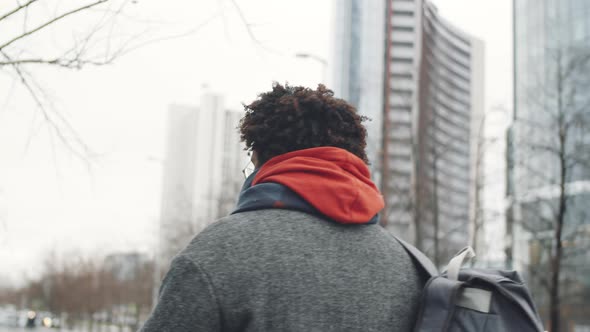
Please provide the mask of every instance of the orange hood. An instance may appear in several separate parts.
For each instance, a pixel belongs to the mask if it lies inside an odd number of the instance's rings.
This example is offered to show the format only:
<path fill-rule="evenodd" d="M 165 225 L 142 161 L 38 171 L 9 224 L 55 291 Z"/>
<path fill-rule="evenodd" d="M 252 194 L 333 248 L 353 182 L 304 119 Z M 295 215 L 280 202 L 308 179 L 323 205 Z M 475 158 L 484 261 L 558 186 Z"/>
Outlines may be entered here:
<path fill-rule="evenodd" d="M 324 215 L 337 222 L 347 224 L 364 224 L 376 216 L 384 207 L 384 199 L 371 179 L 368 167 L 362 160 L 353 154 L 343 149 L 332 147 L 319 147 L 290 152 L 273 158 L 263 164 L 253 180 L 252 185 L 263 183 L 278 183 L 290 189 Z"/>

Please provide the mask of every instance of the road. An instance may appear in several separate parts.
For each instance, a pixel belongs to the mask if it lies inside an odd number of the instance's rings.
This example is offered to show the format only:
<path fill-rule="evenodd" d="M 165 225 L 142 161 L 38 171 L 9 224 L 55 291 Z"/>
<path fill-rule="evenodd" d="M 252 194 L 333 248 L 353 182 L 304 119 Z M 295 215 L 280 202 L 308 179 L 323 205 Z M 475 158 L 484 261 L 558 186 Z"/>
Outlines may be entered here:
<path fill-rule="evenodd" d="M 88 331 L 84 329 L 80 330 L 68 330 L 64 328 L 60 329 L 50 329 L 41 327 L 31 328 L 21 328 L 23 327 L 18 328 L 10 327 L 0 326 L 0 332 L 84 332 Z M 119 327 L 114 326 L 110 326 L 109 328 L 102 327 L 102 328 L 95 327 L 94 331 L 100 331 L 119 332 L 121 331 Z M 123 328 L 123 332 L 134 332 L 127 327 Z"/>
<path fill-rule="evenodd" d="M 62 329 L 63 330 L 55 329 L 49 329 L 40 327 L 34 328 L 16 328 L 6 327 L 0 326 L 0 332 L 55 332 L 59 331 L 64 332 L 76 332 L 78 331 L 74 331 Z"/>
<path fill-rule="evenodd" d="M 0 332 L 54 332 L 57 330 L 54 330 L 43 328 L 25 329 L 27 328 L 18 328 L 4 327 L 0 326 Z"/>
<path fill-rule="evenodd" d="M 31 328 L 17 328 L 0 326 L 0 332 L 82 332 L 87 330 L 68 330 L 64 328 L 60 329 L 50 329 L 41 327 Z M 110 328 L 110 332 L 119 332 L 120 330 L 118 327 L 112 326 Z M 105 328 L 95 328 L 95 331 L 105 331 Z M 126 332 L 131 332 L 130 328 L 124 328 L 123 331 Z"/>

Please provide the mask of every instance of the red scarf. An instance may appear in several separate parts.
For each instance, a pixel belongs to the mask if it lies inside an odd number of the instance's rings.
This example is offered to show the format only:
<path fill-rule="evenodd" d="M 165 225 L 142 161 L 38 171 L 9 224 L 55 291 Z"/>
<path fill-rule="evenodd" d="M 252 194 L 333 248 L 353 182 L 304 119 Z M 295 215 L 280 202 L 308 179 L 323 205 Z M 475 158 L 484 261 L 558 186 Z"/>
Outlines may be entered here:
<path fill-rule="evenodd" d="M 284 185 L 296 193 L 320 212 L 334 221 L 346 224 L 364 224 L 375 216 L 378 212 L 384 208 L 384 199 L 371 179 L 368 167 L 362 160 L 353 154 L 343 149 L 332 147 L 319 147 L 290 152 L 273 158 L 263 164 L 254 179 L 252 185 L 269 182 Z"/>

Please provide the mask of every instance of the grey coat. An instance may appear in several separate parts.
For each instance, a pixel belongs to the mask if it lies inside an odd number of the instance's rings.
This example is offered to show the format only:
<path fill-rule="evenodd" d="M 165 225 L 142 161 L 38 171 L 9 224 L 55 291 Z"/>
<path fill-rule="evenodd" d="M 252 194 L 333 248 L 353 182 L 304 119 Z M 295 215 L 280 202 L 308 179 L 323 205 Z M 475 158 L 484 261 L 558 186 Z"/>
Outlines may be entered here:
<path fill-rule="evenodd" d="M 270 209 L 236 214 L 219 220 L 194 238 L 187 248 L 176 256 L 160 290 L 159 302 L 141 331 L 146 332 L 183 331 L 410 331 L 415 319 L 422 288 L 425 280 L 399 243 L 379 225 L 346 225 L 338 224 L 301 212 Z"/>

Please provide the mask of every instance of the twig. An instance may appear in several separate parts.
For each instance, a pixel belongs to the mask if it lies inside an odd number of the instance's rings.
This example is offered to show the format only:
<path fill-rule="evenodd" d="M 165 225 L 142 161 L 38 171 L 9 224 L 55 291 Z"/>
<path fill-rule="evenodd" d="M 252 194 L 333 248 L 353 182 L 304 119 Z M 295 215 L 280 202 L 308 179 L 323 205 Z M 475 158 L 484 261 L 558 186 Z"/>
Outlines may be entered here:
<path fill-rule="evenodd" d="M 37 1 L 39 0 L 31 0 L 26 3 L 22 5 L 21 5 L 5 14 L 0 17 L 0 21 L 1 21 L 16 13 L 22 9 L 27 7 Z"/>
<path fill-rule="evenodd" d="M 99 0 L 95 2 L 78 8 L 67 12 L 58 16 L 39 26 L 20 35 L 16 37 L 1 45 L 0 46 L 0 50 L 6 47 L 19 40 L 28 36 L 68 16 L 89 8 L 93 7 L 106 2 L 110 0 Z"/>
<path fill-rule="evenodd" d="M 131 52 L 135 50 L 154 43 L 165 41 L 172 40 L 189 36 L 197 32 L 219 16 L 221 15 L 221 12 L 217 12 L 211 16 L 204 21 L 200 23 L 196 26 L 187 31 L 174 35 L 166 36 L 145 41 L 136 45 L 125 50 L 121 50 L 118 54 L 118 56 L 122 56 Z"/>
<path fill-rule="evenodd" d="M 44 118 L 60 141 L 73 153 L 82 160 L 88 162 L 89 150 L 66 119 L 57 112 L 54 112 L 59 119 L 73 135 L 76 142 L 83 150 L 83 154 L 75 148 L 64 134 L 60 127 L 50 115 L 49 112 L 36 92 L 26 76 L 26 73 L 18 65 L 14 65 L 13 67 L 21 81 L 35 102 Z M 8 61 L 12 60 L 5 52 L 0 50 L 0 52 Z"/>
<path fill-rule="evenodd" d="M 0 109 L 0 113 L 1 112 L 7 108 L 12 97 L 14 90 L 16 86 L 16 83 L 18 79 L 16 77 L 12 79 L 12 82 L 10 87 L 8 91 L 8 94 L 5 100 Z"/>
<path fill-rule="evenodd" d="M 42 59 L 23 59 L 8 61 L 0 61 L 0 67 L 5 66 L 14 66 L 28 64 L 40 64 L 53 65 L 62 67 L 67 68 L 72 68 L 79 69 L 83 65 L 88 64 L 98 66 L 105 65 L 111 63 L 113 59 L 109 59 L 109 61 L 99 61 L 83 60 L 78 57 L 70 59 L 64 59 L 66 58 L 61 58 L 50 59 L 52 60 Z"/>
<path fill-rule="evenodd" d="M 281 54 L 281 53 L 275 50 L 270 49 L 262 44 L 256 37 L 251 28 L 251 25 L 247 20 L 241 8 L 236 1 L 237 0 L 231 0 L 231 2 L 236 10 L 240 18 L 244 25 L 249 36 L 254 43 L 263 49 L 269 52 L 276 54 Z"/>

